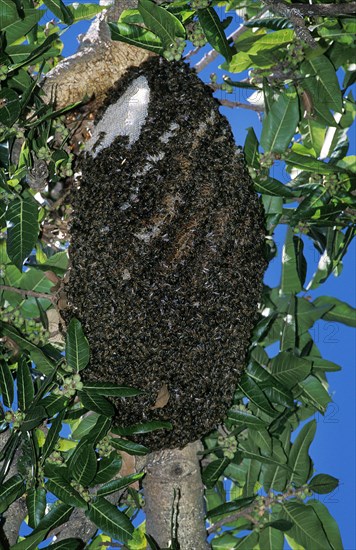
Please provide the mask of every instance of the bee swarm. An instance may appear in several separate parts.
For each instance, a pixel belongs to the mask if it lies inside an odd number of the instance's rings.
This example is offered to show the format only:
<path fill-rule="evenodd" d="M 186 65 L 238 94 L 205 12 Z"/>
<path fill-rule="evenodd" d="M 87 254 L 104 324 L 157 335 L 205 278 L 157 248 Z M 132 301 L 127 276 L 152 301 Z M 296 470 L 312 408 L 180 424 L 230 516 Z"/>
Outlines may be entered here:
<path fill-rule="evenodd" d="M 238 154 L 228 122 L 219 112 L 217 101 L 192 70 L 182 63 L 170 63 L 155 57 L 128 71 L 120 80 L 109 96 L 106 108 L 117 105 L 120 113 L 117 132 L 110 136 L 103 125 L 91 140 L 92 151 L 84 153 L 80 160 L 81 182 L 73 197 L 73 218 L 71 226 L 70 274 L 66 289 L 69 304 L 65 319 L 75 315 L 82 323 L 91 347 L 91 363 L 83 373 L 85 379 L 141 388 L 144 394 L 135 398 L 111 399 L 116 409 L 115 423 L 123 426 L 154 420 L 166 420 L 173 424 L 173 430 L 162 430 L 136 437 L 136 441 L 155 449 L 184 446 L 215 427 L 231 404 L 235 388 L 244 367 L 246 354 L 261 292 L 263 272 L 265 268 L 263 211 L 242 159 Z M 149 89 L 143 96 L 146 103 L 139 110 L 141 128 L 139 134 L 125 133 L 122 105 L 130 86 L 134 89 L 145 80 Z"/>

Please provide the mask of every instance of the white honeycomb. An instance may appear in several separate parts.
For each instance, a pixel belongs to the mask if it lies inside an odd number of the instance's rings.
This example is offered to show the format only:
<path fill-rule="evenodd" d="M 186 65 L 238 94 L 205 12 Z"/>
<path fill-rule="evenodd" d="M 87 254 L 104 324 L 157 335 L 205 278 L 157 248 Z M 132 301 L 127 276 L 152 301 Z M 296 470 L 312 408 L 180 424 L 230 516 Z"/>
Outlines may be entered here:
<path fill-rule="evenodd" d="M 138 140 L 143 125 L 147 116 L 150 93 L 148 82 L 143 75 L 134 80 L 117 102 L 109 106 L 104 115 L 95 127 L 91 138 L 86 144 L 85 149 L 94 159 L 99 152 L 108 147 L 112 144 L 116 137 L 121 136 L 128 136 L 129 140 L 129 147 Z"/>

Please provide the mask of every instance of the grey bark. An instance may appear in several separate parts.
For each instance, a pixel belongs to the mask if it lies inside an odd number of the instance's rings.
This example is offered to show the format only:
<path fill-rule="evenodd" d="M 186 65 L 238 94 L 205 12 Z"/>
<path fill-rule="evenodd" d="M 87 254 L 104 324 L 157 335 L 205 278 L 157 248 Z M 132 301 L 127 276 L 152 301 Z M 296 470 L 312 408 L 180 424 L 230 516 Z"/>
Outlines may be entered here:
<path fill-rule="evenodd" d="M 197 454 L 202 448 L 200 441 L 188 444 L 184 449 L 165 450 L 152 453 L 147 457 L 145 469 L 146 473 L 143 483 L 145 498 L 146 532 L 153 537 L 161 547 L 167 548 L 172 539 L 172 530 L 177 537 L 181 550 L 204 550 L 209 548 L 206 539 L 204 499 L 204 489 L 201 478 L 199 460 Z"/>
<path fill-rule="evenodd" d="M 45 93 L 44 99 L 49 102 L 54 102 L 56 107 L 60 108 L 85 99 L 95 98 L 97 105 L 103 102 L 107 91 L 123 74 L 130 65 L 138 66 L 153 53 L 121 42 L 111 40 L 108 21 L 116 22 L 123 10 L 135 8 L 137 4 L 136 0 L 117 0 L 114 4 L 97 16 L 86 34 L 80 37 L 80 43 L 77 53 L 63 60 L 51 71 L 46 76 L 42 88 Z"/>

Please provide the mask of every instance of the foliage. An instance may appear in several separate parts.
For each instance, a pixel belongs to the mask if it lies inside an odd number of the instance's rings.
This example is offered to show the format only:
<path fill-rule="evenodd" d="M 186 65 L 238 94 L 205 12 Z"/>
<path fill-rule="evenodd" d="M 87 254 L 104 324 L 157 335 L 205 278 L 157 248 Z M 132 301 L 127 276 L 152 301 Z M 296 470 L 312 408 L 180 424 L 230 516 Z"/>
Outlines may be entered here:
<path fill-rule="evenodd" d="M 325 473 L 315 475 L 309 448 L 315 435 L 315 413 L 324 414 L 330 401 L 326 373 L 341 368 L 321 356 L 310 329 L 320 318 L 355 326 L 355 314 L 349 305 L 326 295 L 313 300 L 308 295 L 333 275 L 340 276 L 343 260 L 354 233 L 354 157 L 348 155 L 348 131 L 354 119 L 355 108 L 352 93 L 353 21 L 346 16 L 312 19 L 312 34 L 318 45 L 315 49 L 298 40 L 289 21 L 272 13 L 263 18 L 262 3 L 247 1 L 246 17 L 256 17 L 233 42 L 224 31 L 230 20 L 220 21 L 216 5 L 232 11 L 246 6 L 241 0 L 215 2 L 175 0 L 165 3 L 139 0 L 138 9 L 124 12 L 118 23 L 111 23 L 112 38 L 135 44 L 174 59 L 181 57 L 186 38 L 196 37 L 198 47 L 206 41 L 225 58 L 222 68 L 230 74 L 222 84 L 212 83 L 218 89 L 252 88 L 251 101 L 263 102 L 264 113 L 260 141 L 250 127 L 244 147 L 246 162 L 266 210 L 268 256 L 271 261 L 278 252 L 272 236 L 279 223 L 288 226 L 282 257 L 281 282 L 276 288 L 265 287 L 260 320 L 254 330 L 247 367 L 236 391 L 234 403 L 223 426 L 204 439 L 206 465 L 202 473 L 206 488 L 209 527 L 213 548 L 282 549 L 286 539 L 292 548 L 342 549 L 338 527 L 325 506 L 310 495 L 332 492 L 339 482 Z M 167 426 L 152 425 L 125 427 L 115 435 L 110 431 L 112 408 L 106 387 L 83 385 L 79 374 L 88 361 L 88 344 L 78 321 L 69 326 L 65 346 L 58 329 L 60 321 L 55 305 L 60 299 L 60 282 L 68 266 L 66 223 L 69 214 L 65 199 L 74 156 L 65 116 L 72 106 L 57 112 L 41 98 L 40 78 L 60 60 L 63 30 L 80 19 L 93 17 L 101 8 L 95 5 L 66 5 L 60 0 L 48 0 L 39 6 L 31 1 L 1 0 L 0 33 L 0 151 L 1 237 L 0 244 L 1 324 L 4 347 L 1 357 L 2 430 L 7 439 L 1 453 L 0 513 L 26 494 L 27 522 L 33 532 L 13 548 L 35 548 L 79 506 L 103 533 L 89 545 L 93 549 L 109 537 L 129 544 L 129 548 L 144 548 L 142 528 L 134 530 L 131 520 L 142 498 L 132 489 L 122 493 L 119 509 L 105 497 L 136 482 L 142 474 L 117 477 L 122 463 L 119 451 L 142 455 L 149 450 L 121 437 Z M 311 240 L 320 258 L 316 272 L 308 282 L 304 245 Z M 283 163 L 289 180 L 285 184 L 270 175 L 276 162 Z M 5 475 L 17 449 L 23 453 L 15 475 Z M 110 394 L 127 398 L 135 394 L 134 388 L 110 387 Z M 270 358 L 267 347 L 277 343 L 279 353 Z M 42 25 L 47 8 L 56 18 Z M 49 491 L 59 499 L 46 508 Z M 70 548 L 81 548 L 81 543 L 73 539 Z M 248 79 L 237 76 L 248 69 Z"/>

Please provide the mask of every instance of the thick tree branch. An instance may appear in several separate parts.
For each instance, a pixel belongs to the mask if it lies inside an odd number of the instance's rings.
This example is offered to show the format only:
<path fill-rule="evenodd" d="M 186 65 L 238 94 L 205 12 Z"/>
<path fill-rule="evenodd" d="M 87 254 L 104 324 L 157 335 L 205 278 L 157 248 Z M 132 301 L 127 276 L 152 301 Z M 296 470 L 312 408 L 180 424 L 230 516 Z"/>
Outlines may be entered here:
<path fill-rule="evenodd" d="M 136 0 L 117 0 L 114 4 L 97 16 L 86 34 L 81 38 L 78 52 L 62 61 L 51 71 L 47 74 L 43 86 L 46 101 L 54 101 L 57 107 L 64 107 L 76 102 L 95 97 L 97 105 L 102 103 L 108 90 L 122 75 L 129 66 L 138 66 L 153 53 L 121 42 L 111 40 L 110 30 L 107 21 L 117 21 L 123 10 L 136 8 L 137 4 Z"/>
<path fill-rule="evenodd" d="M 278 0 L 265 0 L 264 3 L 268 5 L 273 11 L 283 9 L 287 13 L 293 10 L 297 10 L 301 14 L 305 16 L 323 16 L 327 17 L 332 16 L 353 15 L 356 11 L 356 2 L 339 3 L 339 4 L 334 3 L 328 4 L 300 4 L 302 3 L 287 4 Z"/>
<path fill-rule="evenodd" d="M 160 546 L 166 548 L 171 540 L 171 523 L 169 519 L 173 516 L 178 528 L 176 532 L 181 550 L 204 550 L 209 548 L 206 539 L 204 502 L 203 497 L 204 490 L 200 474 L 200 467 L 197 454 L 202 448 L 200 441 L 188 445 L 182 449 L 165 450 L 152 453 L 147 457 L 145 469 L 146 473 L 143 483 L 145 498 L 146 530 L 157 542 Z"/>

